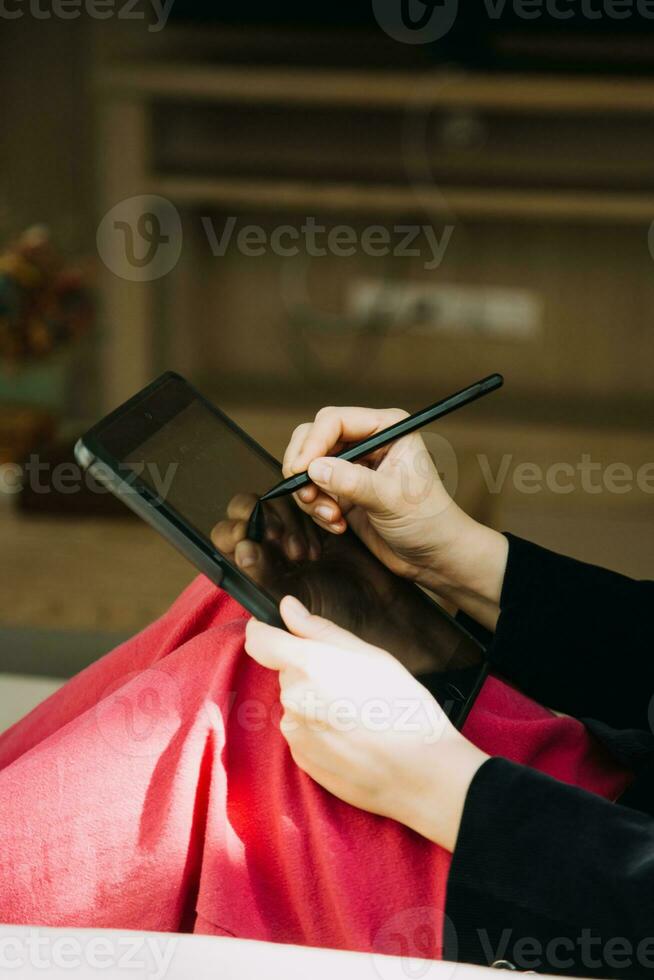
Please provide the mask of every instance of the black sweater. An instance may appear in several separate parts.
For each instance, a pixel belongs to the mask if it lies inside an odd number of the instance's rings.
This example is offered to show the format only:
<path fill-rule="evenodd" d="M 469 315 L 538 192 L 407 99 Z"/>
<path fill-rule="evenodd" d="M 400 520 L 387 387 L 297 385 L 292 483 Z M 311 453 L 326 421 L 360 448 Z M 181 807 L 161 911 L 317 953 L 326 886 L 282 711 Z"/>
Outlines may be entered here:
<path fill-rule="evenodd" d="M 610 977 L 654 977 L 654 581 L 641 582 L 555 554 L 509 535 L 509 559 L 501 598 L 498 628 L 488 650 L 494 669 L 541 703 L 582 719 L 613 755 L 636 773 L 634 782 L 616 804 L 522 766 L 494 757 L 481 766 L 469 789 L 448 882 L 445 958 L 474 963 L 550 973 Z"/>

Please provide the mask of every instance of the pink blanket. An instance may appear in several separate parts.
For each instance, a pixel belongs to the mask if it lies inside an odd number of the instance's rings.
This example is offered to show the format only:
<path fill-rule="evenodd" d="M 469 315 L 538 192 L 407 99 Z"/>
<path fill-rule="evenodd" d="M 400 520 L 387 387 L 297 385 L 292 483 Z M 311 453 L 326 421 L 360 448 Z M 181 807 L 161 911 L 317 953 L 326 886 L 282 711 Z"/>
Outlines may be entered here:
<path fill-rule="evenodd" d="M 243 652 L 245 610 L 203 578 L 197 579 L 161 620 L 80 674 L 0 738 L 0 922 L 198 932 L 378 952 L 404 952 L 439 957 L 450 854 L 393 821 L 358 811 L 328 794 L 296 767 L 280 734 L 277 675 L 258 666 Z M 487 752 L 502 755 L 614 799 L 630 778 L 605 757 L 578 721 L 552 715 L 498 680 L 488 680 L 466 725 L 466 734 Z"/>

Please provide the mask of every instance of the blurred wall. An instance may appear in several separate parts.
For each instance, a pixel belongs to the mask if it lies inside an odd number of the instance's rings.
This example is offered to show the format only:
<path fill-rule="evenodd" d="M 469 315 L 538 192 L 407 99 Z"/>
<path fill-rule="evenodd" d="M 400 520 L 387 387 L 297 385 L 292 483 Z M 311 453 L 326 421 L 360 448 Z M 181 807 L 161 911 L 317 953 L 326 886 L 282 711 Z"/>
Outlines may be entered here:
<path fill-rule="evenodd" d="M 3 24 L 0 37 L 0 229 L 3 235 L 14 234 L 32 223 L 48 223 L 63 246 L 75 250 L 90 248 L 94 240 L 93 122 L 91 80 L 93 49 L 89 42 L 91 33 L 87 21 L 38 20 L 26 16 Z"/>

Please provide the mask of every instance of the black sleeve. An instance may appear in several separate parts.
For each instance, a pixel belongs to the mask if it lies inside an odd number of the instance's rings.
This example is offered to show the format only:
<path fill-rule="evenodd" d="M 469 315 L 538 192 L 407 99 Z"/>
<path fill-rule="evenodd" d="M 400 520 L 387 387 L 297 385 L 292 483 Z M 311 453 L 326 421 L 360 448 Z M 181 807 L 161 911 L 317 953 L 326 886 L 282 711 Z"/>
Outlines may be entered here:
<path fill-rule="evenodd" d="M 651 818 L 506 760 L 493 757 L 481 766 L 470 787 L 448 881 L 444 958 L 487 965 L 503 959 L 518 969 L 585 976 L 632 977 L 654 975 L 654 822 Z"/>
<path fill-rule="evenodd" d="M 489 653 L 494 668 L 539 702 L 577 717 L 592 717 L 614 727 L 649 730 L 650 702 L 654 693 L 654 582 L 639 581 L 556 554 L 508 534 L 509 556 L 500 603 L 501 612 Z"/>

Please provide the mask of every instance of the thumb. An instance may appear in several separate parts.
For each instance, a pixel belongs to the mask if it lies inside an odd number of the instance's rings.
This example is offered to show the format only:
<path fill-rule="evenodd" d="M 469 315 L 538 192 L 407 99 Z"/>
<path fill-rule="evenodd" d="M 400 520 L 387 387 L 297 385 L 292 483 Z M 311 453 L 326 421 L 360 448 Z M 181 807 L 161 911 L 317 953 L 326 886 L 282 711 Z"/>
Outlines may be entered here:
<path fill-rule="evenodd" d="M 285 623 L 289 630 L 294 636 L 313 641 L 351 650 L 367 645 L 356 636 L 327 619 L 310 613 L 302 603 L 292 595 L 286 595 L 280 603 L 280 611 Z"/>
<path fill-rule="evenodd" d="M 283 630 L 258 621 L 251 618 L 246 625 L 245 649 L 249 656 L 262 666 L 273 670 L 282 671 L 289 668 L 304 669 L 307 658 L 307 645 L 304 640 Z"/>
<path fill-rule="evenodd" d="M 379 472 L 364 466 L 332 457 L 323 457 L 312 461 L 308 468 L 309 477 L 317 486 L 338 497 L 342 497 L 370 512 L 377 512 L 384 509 L 379 492 L 383 487 L 385 479 Z"/>

